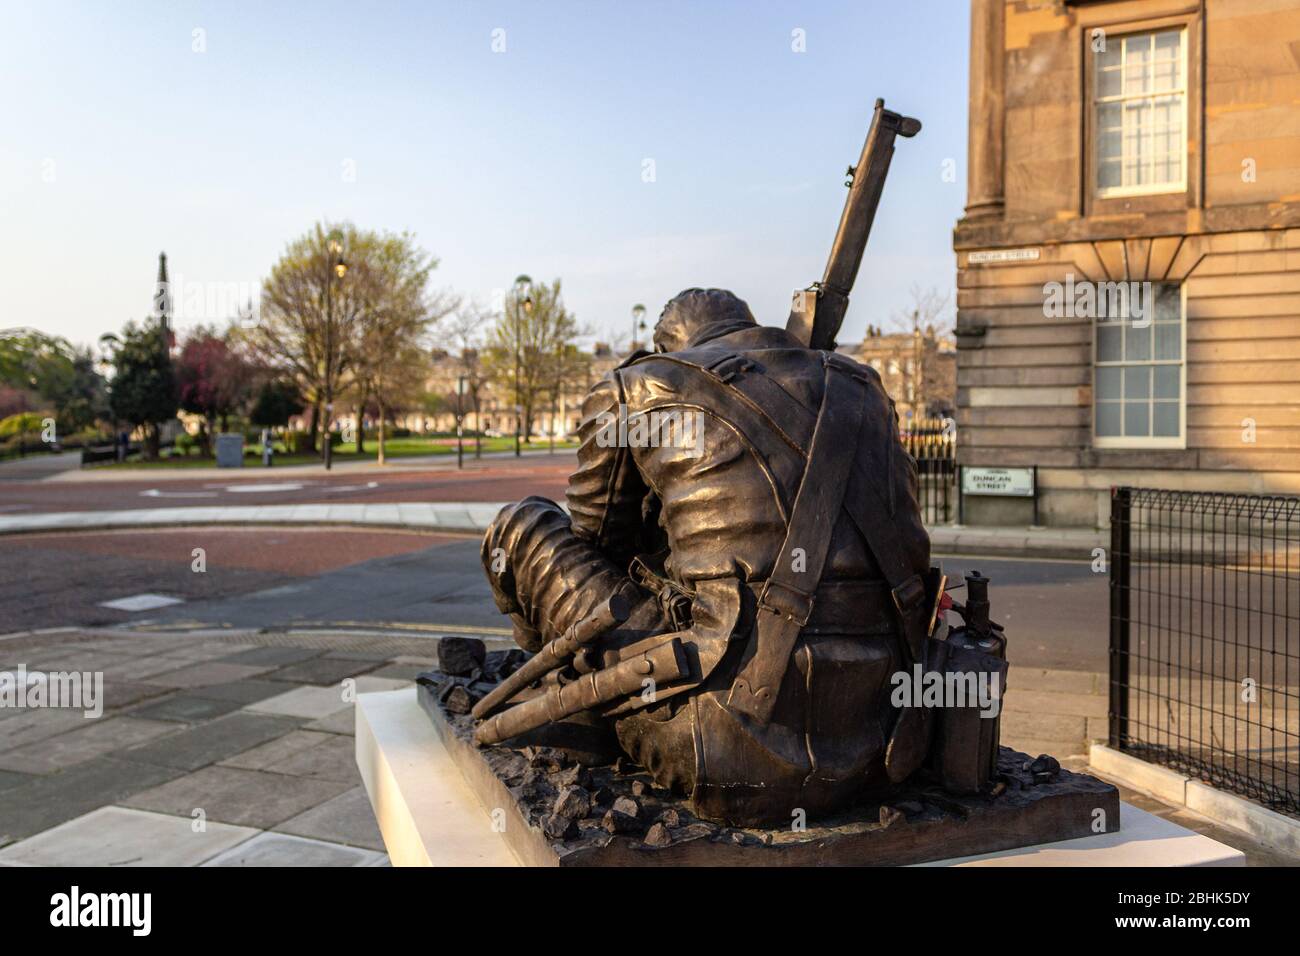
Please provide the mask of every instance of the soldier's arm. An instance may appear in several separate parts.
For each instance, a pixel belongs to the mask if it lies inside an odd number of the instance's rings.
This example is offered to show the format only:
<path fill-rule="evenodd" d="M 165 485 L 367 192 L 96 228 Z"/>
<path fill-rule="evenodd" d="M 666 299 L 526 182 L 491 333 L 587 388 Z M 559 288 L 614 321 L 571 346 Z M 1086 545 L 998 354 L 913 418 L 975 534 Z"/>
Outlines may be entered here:
<path fill-rule="evenodd" d="M 642 532 L 642 502 L 648 490 L 625 443 L 620 441 L 620 406 L 625 403 L 619 371 L 615 369 L 593 386 L 584 400 L 579 435 L 578 468 L 570 478 L 566 495 L 574 532 L 608 553 L 620 556 L 633 550 Z"/>

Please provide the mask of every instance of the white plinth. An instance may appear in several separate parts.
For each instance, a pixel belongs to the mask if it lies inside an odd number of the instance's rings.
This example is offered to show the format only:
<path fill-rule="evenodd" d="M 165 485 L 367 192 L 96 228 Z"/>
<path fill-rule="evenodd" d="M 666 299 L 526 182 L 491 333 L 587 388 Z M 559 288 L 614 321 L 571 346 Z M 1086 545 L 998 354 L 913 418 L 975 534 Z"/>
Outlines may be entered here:
<path fill-rule="evenodd" d="M 490 811 L 480 805 L 454 765 L 417 700 L 415 688 L 359 695 L 356 708 L 356 758 L 393 866 L 512 866 L 520 864 L 499 833 L 493 831 Z M 1127 804 L 1121 804 L 1121 831 L 1047 844 L 927 863 L 922 866 L 1244 866 L 1244 853 Z"/>

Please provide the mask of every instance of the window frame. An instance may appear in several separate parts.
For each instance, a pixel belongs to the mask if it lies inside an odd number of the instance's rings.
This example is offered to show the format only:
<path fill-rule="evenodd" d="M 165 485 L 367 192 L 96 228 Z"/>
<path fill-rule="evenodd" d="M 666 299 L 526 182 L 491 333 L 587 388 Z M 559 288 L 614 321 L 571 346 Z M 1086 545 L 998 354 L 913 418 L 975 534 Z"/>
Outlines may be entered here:
<path fill-rule="evenodd" d="M 1090 432 L 1093 449 L 1185 449 L 1188 429 L 1187 414 L 1187 288 L 1185 283 L 1178 283 L 1179 293 L 1180 357 L 1178 363 L 1180 369 L 1179 384 L 1179 434 L 1175 436 L 1102 436 L 1097 434 L 1098 391 L 1097 385 L 1099 367 L 1123 368 L 1140 365 L 1174 364 L 1170 362 L 1159 362 L 1154 359 L 1154 332 L 1153 334 L 1153 360 L 1145 362 L 1108 362 L 1104 367 L 1098 364 L 1099 323 L 1112 320 L 1095 317 L 1091 320 L 1092 330 L 1092 391 Z M 1152 286 L 1175 284 L 1166 282 L 1152 282 Z M 1122 418 L 1123 401 L 1121 396 L 1121 422 Z"/>
<path fill-rule="evenodd" d="M 1088 108 L 1092 134 L 1087 145 L 1090 155 L 1092 195 L 1099 200 L 1184 193 L 1188 191 L 1190 158 L 1188 148 L 1190 140 L 1191 100 L 1189 61 L 1191 34 L 1187 24 L 1170 24 L 1165 26 L 1130 30 L 1107 37 L 1107 42 L 1118 42 L 1121 46 L 1120 76 L 1122 83 L 1127 71 L 1127 41 L 1136 37 L 1154 37 L 1160 34 L 1175 33 L 1179 35 L 1178 82 L 1174 90 L 1102 97 L 1100 91 L 1102 71 L 1099 67 L 1099 53 L 1090 51 Z M 1137 100 L 1154 101 L 1160 97 L 1180 95 L 1182 99 L 1180 138 L 1177 151 L 1180 160 L 1181 178 L 1176 182 L 1153 184 L 1102 186 L 1100 180 L 1102 165 L 1100 154 L 1101 134 L 1099 115 L 1101 105 L 1105 103 L 1123 104 Z M 1123 128 L 1121 120 L 1120 133 L 1122 150 Z M 1121 170 L 1124 161 L 1121 151 Z"/>

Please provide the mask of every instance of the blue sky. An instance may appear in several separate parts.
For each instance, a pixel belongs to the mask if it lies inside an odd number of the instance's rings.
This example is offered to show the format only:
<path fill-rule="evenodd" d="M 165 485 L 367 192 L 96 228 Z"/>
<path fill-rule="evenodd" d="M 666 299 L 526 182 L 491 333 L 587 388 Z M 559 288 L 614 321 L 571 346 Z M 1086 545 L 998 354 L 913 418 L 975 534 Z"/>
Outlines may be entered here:
<path fill-rule="evenodd" d="M 487 302 L 518 273 L 563 278 L 566 304 L 599 337 L 628 334 L 630 305 L 644 301 L 653 317 L 675 292 L 695 284 L 730 287 L 748 301 L 761 323 L 783 324 L 792 290 L 819 278 L 844 198 L 843 171 L 858 156 L 875 96 L 925 123 L 918 138 L 900 142 L 841 340 L 850 341 L 907 306 L 911 285 L 951 290 L 955 276 L 950 233 L 965 200 L 968 5 L 961 0 L 770 3 L 585 2 L 289 3 L 15 2 L 0 2 L 0 117 L 0 327 L 29 325 L 85 343 L 148 311 L 158 251 L 167 250 L 173 279 L 197 289 L 254 287 L 290 240 L 319 219 L 349 219 L 364 227 L 412 232 L 440 261 L 434 284 Z M 177 325 L 220 318 L 195 307 Z M 791 51 L 796 28 L 806 35 L 806 53 Z M 504 31 L 505 52 L 492 50 L 497 30 Z M 654 161 L 654 182 L 642 178 L 646 159 Z"/>

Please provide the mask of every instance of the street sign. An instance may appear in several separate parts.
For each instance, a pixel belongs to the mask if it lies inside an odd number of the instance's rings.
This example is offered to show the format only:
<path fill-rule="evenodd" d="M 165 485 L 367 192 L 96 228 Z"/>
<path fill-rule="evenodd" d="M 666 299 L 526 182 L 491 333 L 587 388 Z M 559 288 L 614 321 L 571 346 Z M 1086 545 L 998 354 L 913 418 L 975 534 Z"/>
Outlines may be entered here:
<path fill-rule="evenodd" d="M 968 264 L 1012 263 L 1016 262 L 1037 261 L 1040 257 L 1040 248 L 1021 248 L 1017 249 L 991 250 L 974 251 L 968 254 Z"/>
<path fill-rule="evenodd" d="M 970 495 L 1006 496 L 1021 497 L 1035 497 L 1035 477 L 1033 468 L 994 468 L 966 466 L 961 469 L 962 479 L 962 493 Z"/>

